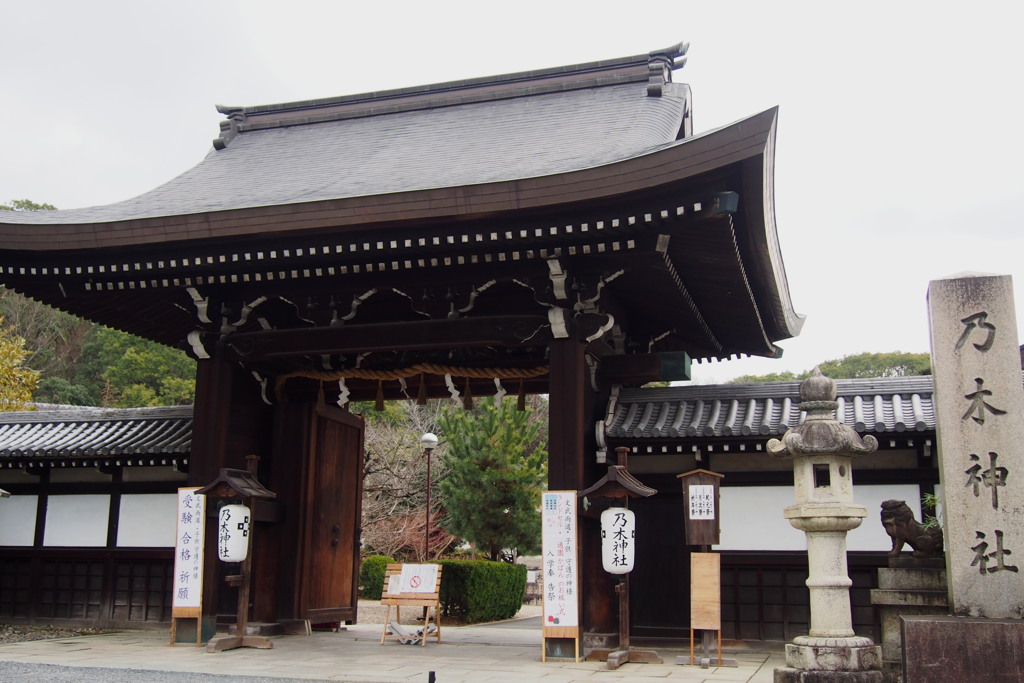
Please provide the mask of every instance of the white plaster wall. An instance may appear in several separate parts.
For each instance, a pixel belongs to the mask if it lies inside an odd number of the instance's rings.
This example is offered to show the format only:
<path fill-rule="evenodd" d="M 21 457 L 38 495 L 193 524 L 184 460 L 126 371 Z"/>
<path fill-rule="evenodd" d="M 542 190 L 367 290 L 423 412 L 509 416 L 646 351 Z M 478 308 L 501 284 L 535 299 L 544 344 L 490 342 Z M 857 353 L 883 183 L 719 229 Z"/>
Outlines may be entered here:
<path fill-rule="evenodd" d="M 720 489 L 720 503 L 721 543 L 714 548 L 721 550 L 765 550 L 806 551 L 806 541 L 804 533 L 793 528 L 783 516 L 784 509 L 795 502 L 792 486 L 760 487 L 724 487 Z M 847 549 L 853 551 L 887 551 L 891 549 L 891 540 L 881 525 L 879 517 L 881 502 L 892 498 L 905 500 L 920 521 L 920 501 L 919 486 L 911 484 L 887 485 L 858 485 L 854 484 L 854 500 L 867 509 L 867 516 L 859 527 L 847 535 Z"/>
<path fill-rule="evenodd" d="M 859 527 L 848 533 L 847 540 L 847 549 L 853 551 L 889 551 L 892 547 L 891 539 L 886 533 L 880 522 L 880 506 L 883 501 L 891 499 L 904 500 L 913 512 L 916 519 L 921 522 L 920 499 L 921 495 L 919 486 L 915 484 L 871 485 L 853 485 L 855 502 L 867 508 L 867 516 Z M 910 551 L 906 546 L 903 551 Z"/>
<path fill-rule="evenodd" d="M 714 549 L 725 550 L 807 550 L 804 533 L 793 528 L 783 516 L 783 509 L 795 503 L 793 486 L 753 487 L 734 487 L 722 486 L 720 490 L 720 543 Z"/>
<path fill-rule="evenodd" d="M 0 546 L 33 546 L 35 527 L 38 499 L 36 495 L 13 495 L 8 498 L 0 498 Z"/>
<path fill-rule="evenodd" d="M 44 537 L 44 546 L 97 547 L 105 547 L 106 539 L 110 499 L 108 495 L 52 495 L 48 497 Z"/>
<path fill-rule="evenodd" d="M 120 513 L 117 540 L 117 547 L 175 547 L 177 504 L 177 494 L 126 494 L 121 497 Z"/>

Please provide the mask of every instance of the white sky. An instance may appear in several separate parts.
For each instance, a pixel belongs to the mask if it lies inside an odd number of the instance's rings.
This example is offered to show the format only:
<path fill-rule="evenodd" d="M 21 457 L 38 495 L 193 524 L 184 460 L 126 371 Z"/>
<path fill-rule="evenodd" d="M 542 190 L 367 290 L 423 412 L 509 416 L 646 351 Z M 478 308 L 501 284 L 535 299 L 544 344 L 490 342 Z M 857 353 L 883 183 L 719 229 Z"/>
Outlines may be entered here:
<path fill-rule="evenodd" d="M 25 198 L 66 208 L 108 204 L 148 191 L 201 161 L 219 130 L 215 104 L 254 105 L 350 94 L 646 53 L 684 40 L 690 43 L 689 62 L 674 78 L 693 87 L 695 130 L 707 130 L 780 105 L 776 159 L 776 216 L 793 302 L 808 319 L 799 338 L 782 342 L 786 354 L 780 360 L 748 359 L 694 367 L 696 381 L 723 381 L 738 375 L 808 369 L 820 361 L 865 351 L 928 351 L 926 293 L 929 280 L 964 271 L 1010 274 L 1024 284 L 1024 135 L 1020 132 L 1023 2 L 733 2 L 564 0 L 497 2 L 350 1 L 180 0 L 159 3 L 142 0 L 35 0 L 4 3 L 0 39 L 0 201 Z"/>

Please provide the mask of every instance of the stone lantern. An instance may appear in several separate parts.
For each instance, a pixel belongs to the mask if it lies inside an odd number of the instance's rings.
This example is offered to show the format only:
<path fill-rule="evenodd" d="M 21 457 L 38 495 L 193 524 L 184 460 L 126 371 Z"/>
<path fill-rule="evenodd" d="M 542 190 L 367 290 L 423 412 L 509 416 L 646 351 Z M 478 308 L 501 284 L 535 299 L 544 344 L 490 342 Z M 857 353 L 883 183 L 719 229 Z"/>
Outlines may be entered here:
<path fill-rule="evenodd" d="M 859 526 L 868 511 L 853 501 L 852 458 L 876 451 L 878 442 L 871 434 L 862 438 L 856 431 L 835 419 L 836 383 L 815 369 L 813 375 L 800 384 L 801 408 L 806 414 L 804 422 L 766 445 L 770 456 L 793 460 L 796 503 L 785 510 L 784 514 L 792 526 L 806 533 L 808 551 L 809 575 L 806 583 L 810 593 L 810 627 L 808 635 L 795 638 L 786 648 L 786 667 L 775 670 L 775 683 L 802 681 L 854 681 L 866 683 L 882 682 L 880 648 L 869 638 L 856 636 L 852 627 L 846 547 L 846 533 Z"/>

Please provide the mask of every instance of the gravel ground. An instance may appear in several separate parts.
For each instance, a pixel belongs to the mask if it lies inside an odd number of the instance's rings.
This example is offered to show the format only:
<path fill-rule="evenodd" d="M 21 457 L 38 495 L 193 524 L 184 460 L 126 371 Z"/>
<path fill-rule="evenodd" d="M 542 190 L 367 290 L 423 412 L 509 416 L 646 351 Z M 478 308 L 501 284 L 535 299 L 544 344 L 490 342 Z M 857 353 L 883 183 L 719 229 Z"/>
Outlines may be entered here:
<path fill-rule="evenodd" d="M 105 632 L 105 629 L 82 627 L 70 627 L 39 625 L 22 625 L 0 624 L 0 644 L 38 640 L 66 638 L 85 635 L 95 635 Z M 384 624 L 387 608 L 378 601 L 360 600 L 358 610 L 358 622 L 362 624 Z M 422 608 L 406 608 L 402 613 L 401 624 L 417 624 L 417 618 L 422 616 Z M 542 608 L 538 605 L 524 605 L 516 616 L 518 618 L 540 615 Z M 395 619 L 395 610 L 391 609 L 391 620 Z"/>
<path fill-rule="evenodd" d="M 93 635 L 105 632 L 104 629 L 82 627 L 80 628 L 49 626 L 0 624 L 0 644 L 29 641 L 65 638 L 84 635 Z"/>
<path fill-rule="evenodd" d="M 209 674 L 190 672 L 169 672 L 153 670 L 107 668 L 103 667 L 79 667 L 49 664 L 40 664 L 9 662 L 0 661 L 0 682 L 28 681 L 54 683 L 80 683 L 84 681 L 99 681 L 106 683 L 173 683 L 310 683 L 309 679 L 276 678 L 247 676 Z"/>

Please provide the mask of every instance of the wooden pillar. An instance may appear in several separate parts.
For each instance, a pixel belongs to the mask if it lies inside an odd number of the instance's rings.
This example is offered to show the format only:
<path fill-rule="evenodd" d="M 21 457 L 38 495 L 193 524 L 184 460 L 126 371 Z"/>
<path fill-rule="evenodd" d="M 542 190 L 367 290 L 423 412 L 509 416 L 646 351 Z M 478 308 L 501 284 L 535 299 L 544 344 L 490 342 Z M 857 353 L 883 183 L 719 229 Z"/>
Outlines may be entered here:
<path fill-rule="evenodd" d="M 231 382 L 232 368 L 219 354 L 211 358 L 199 361 L 197 365 L 196 394 L 193 412 L 193 429 L 189 467 L 189 486 L 204 486 L 214 481 L 223 467 L 227 467 L 225 447 L 229 409 L 231 400 Z M 207 510 L 207 532 L 205 536 L 205 561 L 203 585 L 203 616 L 213 617 L 217 615 L 223 573 L 218 559 L 216 533 L 217 505 L 208 505 Z"/>
<path fill-rule="evenodd" d="M 584 481 L 584 432 L 589 427 L 585 423 L 585 390 L 588 382 L 583 343 L 571 337 L 553 340 L 550 345 L 549 422 L 549 461 L 548 482 L 550 490 L 582 490 L 587 485 Z"/>
<path fill-rule="evenodd" d="M 228 433 L 227 426 L 229 419 L 232 396 L 232 384 L 233 366 L 222 358 L 222 354 L 216 354 L 212 358 L 199 361 L 197 365 L 196 392 L 193 414 L 193 425 L 189 472 L 189 486 L 205 486 L 217 477 L 221 468 L 230 466 L 226 463 L 227 453 L 226 444 Z"/>
<path fill-rule="evenodd" d="M 261 456 L 259 480 L 267 481 L 275 464 L 270 452 L 271 434 L 271 407 L 266 405 L 260 396 L 260 386 L 248 371 L 224 357 L 223 349 L 216 347 L 210 359 L 198 361 L 189 472 L 189 486 L 205 486 L 217 478 L 222 468 L 229 467 L 245 469 L 247 455 Z M 206 537 L 206 571 L 203 584 L 203 616 L 217 615 L 223 583 L 221 564 L 217 558 L 216 533 L 212 533 L 216 523 L 217 507 L 211 504 L 207 508 L 208 525 Z M 262 579 L 264 569 L 269 566 L 271 572 L 276 571 L 273 562 L 261 562 L 261 557 L 272 550 L 273 543 L 261 543 L 253 560 Z M 257 603 L 270 597 L 266 592 L 260 591 L 253 594 L 253 600 Z"/>
<path fill-rule="evenodd" d="M 553 340 L 550 345 L 549 424 L 549 489 L 580 491 L 595 483 L 600 476 L 596 462 L 595 423 L 603 414 L 608 395 L 606 391 L 596 392 L 592 390 L 583 341 L 571 337 Z M 580 554 L 581 622 L 585 646 L 587 633 L 614 633 L 618 627 L 617 597 L 614 591 L 614 583 L 602 569 L 600 551 L 600 526 L 598 521 L 581 513 L 579 532 Z"/>

